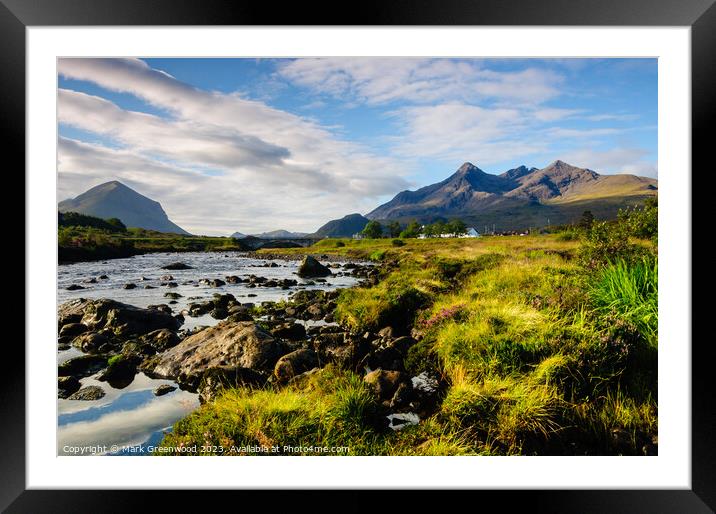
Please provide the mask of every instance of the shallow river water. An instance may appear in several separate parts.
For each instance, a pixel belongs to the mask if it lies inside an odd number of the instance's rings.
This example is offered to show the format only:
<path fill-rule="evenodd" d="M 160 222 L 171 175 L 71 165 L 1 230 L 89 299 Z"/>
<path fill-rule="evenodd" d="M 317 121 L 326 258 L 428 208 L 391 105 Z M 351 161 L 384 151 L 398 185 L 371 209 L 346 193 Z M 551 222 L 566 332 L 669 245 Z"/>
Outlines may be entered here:
<path fill-rule="evenodd" d="M 216 293 L 232 293 L 239 302 L 278 301 L 301 289 L 316 289 L 329 290 L 353 286 L 358 280 L 350 275 L 327 277 L 327 282 L 310 285 L 295 275 L 300 262 L 288 260 L 265 261 L 228 253 L 158 253 L 111 260 L 60 265 L 58 269 L 58 304 L 74 298 L 109 298 L 140 307 L 156 304 L 167 304 L 172 300 L 164 296 L 169 291 L 183 296 L 170 306 L 176 314 L 191 303 L 209 299 Z M 162 396 L 155 396 L 152 391 L 162 384 L 176 385 L 170 380 L 154 380 L 139 372 L 126 388 L 115 389 L 105 382 L 99 382 L 94 375 L 80 380 L 82 386 L 98 385 L 107 393 L 102 399 L 91 401 L 58 399 L 58 455 L 78 454 L 82 447 L 95 446 L 100 448 L 86 449 L 84 454 L 143 455 L 139 449 L 158 444 L 173 424 L 199 406 L 198 395 L 178 389 Z M 235 275 L 244 278 L 251 274 L 272 279 L 290 278 L 298 281 L 298 286 L 288 289 L 260 287 L 248 288 L 244 283 L 215 287 L 197 284 L 201 278 L 224 280 L 226 276 Z M 194 318 L 186 316 L 182 328 L 217 324 L 217 320 L 208 315 Z M 58 364 L 83 353 L 77 348 L 58 351 Z M 162 266 L 179 261 L 194 268 L 186 270 L 162 270 Z M 171 275 L 177 287 L 160 286 L 162 275 Z M 65 288 L 73 284 L 80 285 L 86 289 L 70 291 Z M 137 284 L 135 289 L 123 289 L 126 283 Z M 275 262 L 278 267 L 264 267 L 268 262 Z M 333 273 L 341 273 L 341 268 L 334 268 Z M 86 283 L 94 277 L 97 283 Z M 99 280 L 103 274 L 109 278 Z"/>

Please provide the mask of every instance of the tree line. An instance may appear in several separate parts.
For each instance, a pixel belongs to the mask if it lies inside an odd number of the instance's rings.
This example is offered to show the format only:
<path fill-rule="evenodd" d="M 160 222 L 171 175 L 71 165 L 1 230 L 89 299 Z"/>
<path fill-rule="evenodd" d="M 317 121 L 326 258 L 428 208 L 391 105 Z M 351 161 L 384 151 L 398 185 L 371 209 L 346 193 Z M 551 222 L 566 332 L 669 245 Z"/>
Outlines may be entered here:
<path fill-rule="evenodd" d="M 384 225 L 375 220 L 370 220 L 360 233 L 363 237 L 375 239 L 384 237 L 399 238 L 416 238 L 423 234 L 428 237 L 434 237 L 449 234 L 459 235 L 464 234 L 467 230 L 466 224 L 462 220 L 456 219 L 446 221 L 437 221 L 431 224 L 423 225 L 414 220 L 409 223 L 404 227 L 397 221 L 393 221 L 389 222 Z"/>

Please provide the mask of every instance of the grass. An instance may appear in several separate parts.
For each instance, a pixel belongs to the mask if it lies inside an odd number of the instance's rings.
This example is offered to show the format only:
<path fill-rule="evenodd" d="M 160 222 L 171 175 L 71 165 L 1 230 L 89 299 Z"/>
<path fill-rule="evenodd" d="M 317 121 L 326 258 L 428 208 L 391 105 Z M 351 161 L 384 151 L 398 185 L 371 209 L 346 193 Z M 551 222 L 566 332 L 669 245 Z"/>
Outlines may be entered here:
<path fill-rule="evenodd" d="M 612 316 L 624 322 L 633 324 L 637 331 L 645 337 L 649 345 L 657 347 L 658 317 L 658 263 L 646 260 L 630 265 L 622 260 L 607 265 L 595 278 L 590 285 L 589 294 L 596 312 L 605 316 Z"/>
<path fill-rule="evenodd" d="M 428 368 L 440 374 L 449 385 L 438 411 L 418 425 L 395 432 L 376 429 L 381 413 L 363 386 L 359 375 L 326 367 L 302 386 L 263 390 L 234 389 L 178 423 L 163 445 L 211 442 L 257 443 L 263 440 L 282 444 L 307 443 L 347 446 L 354 455 L 422 455 L 641 454 L 657 432 L 656 375 L 657 305 L 657 266 L 649 261 L 611 263 L 590 269 L 573 256 L 583 243 L 576 237 L 554 234 L 519 237 L 485 237 L 477 239 L 407 239 L 404 246 L 395 247 L 390 240 L 321 240 L 311 253 L 381 261 L 382 277 L 376 285 L 343 290 L 337 301 L 336 320 L 353 332 L 374 331 L 389 325 L 421 337 L 405 358 L 406 369 L 415 374 Z M 270 252 L 305 253 L 306 249 L 274 249 Z M 651 242 L 641 240 L 639 244 L 649 251 Z"/>

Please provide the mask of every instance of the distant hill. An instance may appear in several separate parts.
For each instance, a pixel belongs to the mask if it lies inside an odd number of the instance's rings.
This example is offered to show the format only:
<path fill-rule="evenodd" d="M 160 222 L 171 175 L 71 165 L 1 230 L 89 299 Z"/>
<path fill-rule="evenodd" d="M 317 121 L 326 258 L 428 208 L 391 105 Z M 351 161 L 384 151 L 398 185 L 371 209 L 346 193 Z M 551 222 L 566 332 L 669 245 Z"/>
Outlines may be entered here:
<path fill-rule="evenodd" d="M 313 235 L 317 237 L 330 237 L 334 238 L 345 237 L 350 237 L 354 234 L 363 230 L 363 229 L 369 221 L 369 219 L 357 213 L 347 215 L 340 219 L 329 221 L 317 230 Z"/>
<path fill-rule="evenodd" d="M 186 231 L 169 220 L 165 212 L 159 203 L 142 195 L 118 181 L 111 181 L 94 187 L 72 199 L 65 200 L 59 203 L 58 208 L 59 212 L 75 212 L 105 219 L 112 218 L 117 218 L 128 227 L 136 227 L 164 232 L 188 235 Z"/>
<path fill-rule="evenodd" d="M 310 234 L 307 233 L 286 231 L 286 230 L 280 229 L 272 231 L 249 235 L 238 232 L 233 233 L 230 237 L 237 239 L 244 239 L 250 237 L 252 238 L 278 240 L 279 239 L 293 239 L 302 238 Z"/>
<path fill-rule="evenodd" d="M 577 220 L 584 210 L 591 210 L 596 217 L 614 217 L 620 208 L 641 203 L 647 197 L 655 195 L 658 189 L 656 180 L 632 175 L 601 175 L 594 171 L 573 166 L 559 160 L 542 169 L 521 166 L 498 175 L 488 174 L 469 162 L 464 164 L 453 174 L 443 181 L 412 191 L 404 191 L 366 215 L 367 219 L 408 221 L 414 218 L 421 222 L 429 222 L 439 219 L 459 218 L 478 227 L 495 224 L 501 229 L 512 229 L 551 224 L 568 223 Z"/>
<path fill-rule="evenodd" d="M 255 237 L 262 239 L 290 239 L 306 237 L 309 233 L 297 232 L 293 232 L 281 229 L 272 231 L 265 232 L 258 234 L 251 234 Z"/>

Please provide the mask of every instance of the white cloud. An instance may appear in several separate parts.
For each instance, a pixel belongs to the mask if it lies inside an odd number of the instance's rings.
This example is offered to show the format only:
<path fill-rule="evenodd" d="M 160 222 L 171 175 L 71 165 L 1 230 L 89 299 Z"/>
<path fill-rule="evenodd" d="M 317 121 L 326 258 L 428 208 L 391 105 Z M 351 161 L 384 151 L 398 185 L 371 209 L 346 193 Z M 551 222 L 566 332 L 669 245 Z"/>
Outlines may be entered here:
<path fill-rule="evenodd" d="M 625 121 L 635 118 L 630 113 L 596 113 L 584 108 L 555 107 L 555 102 L 568 86 L 563 75 L 545 68 L 527 67 L 517 71 L 495 71 L 479 60 L 396 58 L 332 58 L 283 61 L 270 79 L 276 88 L 285 80 L 310 92 L 301 117 L 241 95 L 201 90 L 184 83 L 138 59 L 60 59 L 57 69 L 64 77 L 92 82 L 107 90 L 132 94 L 161 111 L 161 116 L 127 110 L 104 98 L 66 89 L 58 91 L 58 114 L 60 123 L 99 135 L 99 143 L 92 144 L 61 137 L 58 155 L 59 184 L 58 200 L 76 195 L 101 182 L 116 179 L 159 201 L 174 222 L 194 233 L 227 234 L 235 231 L 256 232 L 280 228 L 312 232 L 326 221 L 353 212 L 367 212 L 409 185 L 406 177 L 424 162 L 445 164 L 445 177 L 465 160 L 483 167 L 508 162 L 534 164 L 543 159 L 560 159 L 601 172 L 656 176 L 656 166 L 641 149 L 620 147 L 598 152 L 593 138 L 610 139 L 630 128 L 594 127 L 582 122 Z M 328 97 L 339 98 L 341 106 L 368 106 L 383 109 L 396 132 L 382 137 L 378 145 L 389 148 L 379 153 L 343 137 L 342 119 L 329 127 L 310 117 L 310 109 L 328 106 Z M 580 148 L 563 156 L 562 148 Z"/>
<path fill-rule="evenodd" d="M 629 174 L 657 178 L 658 170 L 656 162 L 649 159 L 646 151 L 640 148 L 630 147 L 616 147 L 610 149 L 602 150 L 591 148 L 583 148 L 567 153 L 561 159 L 573 165 L 592 169 L 600 173 L 609 174 Z"/>
<path fill-rule="evenodd" d="M 313 230 L 329 219 L 342 216 L 347 212 L 367 212 L 378 200 L 408 186 L 403 176 L 408 171 L 391 158 L 378 156 L 357 144 L 339 139 L 329 129 L 309 120 L 233 94 L 202 91 L 187 85 L 137 59 L 60 59 L 59 73 L 69 78 L 90 81 L 108 90 L 130 93 L 170 113 L 165 117 L 125 110 L 105 99 L 69 90 L 59 91 L 59 120 L 63 123 L 110 138 L 123 146 L 123 151 L 113 151 L 101 146 L 64 141 L 59 146 L 60 193 L 73 197 L 97 182 L 88 179 L 83 186 L 80 177 L 111 180 L 125 178 L 152 190 L 173 221 L 190 231 L 219 233 L 278 229 Z M 221 172 L 209 181 L 197 170 L 207 167 Z M 256 214 L 266 205 L 271 205 L 264 218 Z M 222 205 L 222 215 L 216 218 L 216 205 Z M 161 188 L 156 187 L 158 176 L 164 180 Z M 329 194 L 330 202 L 321 196 Z"/>
<path fill-rule="evenodd" d="M 552 71 L 532 68 L 516 71 L 495 71 L 482 67 L 480 61 L 412 58 L 310 58 L 290 61 L 280 67 L 278 72 L 285 78 L 300 86 L 307 87 L 319 92 L 343 98 L 350 96 L 370 104 L 378 104 L 399 100 L 421 103 L 440 101 L 466 101 L 482 98 L 530 103 L 540 103 L 558 95 L 564 77 Z"/>

